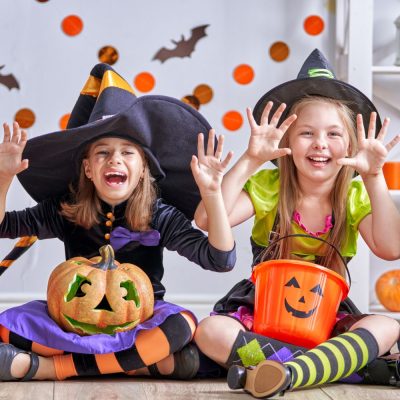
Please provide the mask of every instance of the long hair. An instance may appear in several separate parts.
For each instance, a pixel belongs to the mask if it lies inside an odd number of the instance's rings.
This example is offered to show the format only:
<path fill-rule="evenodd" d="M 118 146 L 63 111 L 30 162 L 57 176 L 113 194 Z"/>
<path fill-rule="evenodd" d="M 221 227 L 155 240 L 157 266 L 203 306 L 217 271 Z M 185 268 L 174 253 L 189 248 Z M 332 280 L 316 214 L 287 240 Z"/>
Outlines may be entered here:
<path fill-rule="evenodd" d="M 297 170 L 291 156 L 279 157 L 278 164 L 280 171 L 280 194 L 278 204 L 278 208 L 279 222 L 277 228 L 277 232 L 281 238 L 291 233 L 291 224 L 293 213 L 300 199 L 300 188 L 297 174 Z M 334 219 L 334 225 L 328 239 L 331 244 L 340 250 L 346 235 L 346 210 L 348 189 L 354 173 L 353 169 L 347 166 L 343 166 L 336 177 L 334 185 L 330 194 L 330 198 Z M 336 108 L 341 119 L 349 135 L 349 155 L 352 156 L 356 153 L 357 147 L 355 120 L 355 116 L 353 112 L 344 102 L 328 98 L 316 96 L 309 96 L 301 99 L 292 106 L 290 113 L 298 114 L 304 107 L 311 104 L 320 103 L 332 105 Z M 324 245 L 325 254 L 322 258 L 323 264 L 344 276 L 345 269 L 335 250 L 330 246 Z M 290 258 L 291 249 L 288 240 L 281 240 L 278 244 L 276 257 L 283 258 Z M 289 141 L 290 127 L 280 142 L 280 147 L 288 147 Z"/>
<path fill-rule="evenodd" d="M 88 179 L 85 173 L 83 162 L 81 162 L 80 173 L 77 188 L 70 187 L 72 198 L 72 202 L 63 202 L 61 205 L 61 214 L 68 220 L 87 229 L 89 229 L 99 223 L 99 215 L 102 211 L 100 201 L 97 195 L 95 187 L 92 181 Z M 137 147 L 143 161 L 143 176 L 129 198 L 126 205 L 125 216 L 129 227 L 133 230 L 144 231 L 149 229 L 153 213 L 153 207 L 157 196 L 157 192 L 143 150 L 138 146 Z M 87 147 L 83 159 L 87 156 L 89 149 Z"/>

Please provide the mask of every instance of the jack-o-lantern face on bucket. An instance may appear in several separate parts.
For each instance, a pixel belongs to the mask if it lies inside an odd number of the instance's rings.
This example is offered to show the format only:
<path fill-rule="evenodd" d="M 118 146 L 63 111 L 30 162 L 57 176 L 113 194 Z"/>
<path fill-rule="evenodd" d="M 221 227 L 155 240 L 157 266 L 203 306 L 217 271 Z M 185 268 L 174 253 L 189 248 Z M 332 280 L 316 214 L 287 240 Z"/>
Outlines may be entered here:
<path fill-rule="evenodd" d="M 293 315 L 293 317 L 300 318 L 308 318 L 313 315 L 317 308 L 320 301 L 316 301 L 315 296 L 323 296 L 321 287 L 319 283 L 309 289 L 305 288 L 301 288 L 295 276 L 293 276 L 285 285 L 285 287 L 290 288 L 285 290 L 285 308 L 287 312 Z M 308 304 L 317 305 L 310 309 Z"/>
<path fill-rule="evenodd" d="M 151 283 L 147 275 L 138 267 L 132 264 L 120 264 L 114 260 L 114 253 L 112 247 L 108 245 L 100 249 L 101 257 L 95 257 L 89 260 L 81 257 L 73 258 L 62 263 L 53 271 L 49 279 L 47 293 L 49 315 L 65 330 L 84 335 L 88 335 L 100 333 L 110 334 L 131 329 L 151 316 L 153 312 L 154 300 L 154 295 Z"/>

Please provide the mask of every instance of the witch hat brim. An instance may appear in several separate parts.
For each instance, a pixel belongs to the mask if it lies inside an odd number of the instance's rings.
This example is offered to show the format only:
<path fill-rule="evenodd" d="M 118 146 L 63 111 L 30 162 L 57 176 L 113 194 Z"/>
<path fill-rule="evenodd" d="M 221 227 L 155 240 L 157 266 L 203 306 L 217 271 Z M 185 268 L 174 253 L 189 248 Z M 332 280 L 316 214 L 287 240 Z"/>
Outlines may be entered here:
<path fill-rule="evenodd" d="M 69 185 L 77 183 L 83 152 L 88 144 L 102 137 L 107 136 L 126 138 L 135 142 L 143 148 L 153 176 L 159 180 L 158 186 L 165 201 L 181 210 L 191 220 L 200 199 L 200 194 L 191 172 L 190 163 L 192 155 L 197 153 L 197 136 L 200 131 L 207 136 L 211 127 L 202 115 L 191 107 L 176 99 L 170 97 L 149 95 L 136 98 L 126 99 L 129 104 L 123 101 L 120 105 L 123 110 L 105 118 L 90 120 L 90 116 L 83 125 L 42 135 L 28 140 L 22 157 L 29 159 L 29 168 L 18 175 L 21 184 L 34 200 L 39 202 L 48 198 L 66 195 L 69 191 Z"/>
<path fill-rule="evenodd" d="M 274 105 L 270 115 L 274 113 L 281 103 L 285 103 L 287 107 L 281 118 L 281 122 L 289 115 L 292 105 L 299 100 L 307 96 L 318 96 L 330 98 L 346 102 L 347 106 L 356 114 L 362 114 L 365 128 L 369 126 L 370 115 L 372 111 L 377 113 L 376 130 L 376 135 L 381 127 L 381 121 L 377 110 L 371 100 L 359 90 L 353 86 L 337 79 L 329 63 L 322 53 L 316 48 L 306 60 L 301 68 L 297 78 L 277 86 L 269 91 L 261 97 L 254 108 L 253 113 L 255 120 L 260 124 L 262 113 L 268 101 L 273 101 Z"/>

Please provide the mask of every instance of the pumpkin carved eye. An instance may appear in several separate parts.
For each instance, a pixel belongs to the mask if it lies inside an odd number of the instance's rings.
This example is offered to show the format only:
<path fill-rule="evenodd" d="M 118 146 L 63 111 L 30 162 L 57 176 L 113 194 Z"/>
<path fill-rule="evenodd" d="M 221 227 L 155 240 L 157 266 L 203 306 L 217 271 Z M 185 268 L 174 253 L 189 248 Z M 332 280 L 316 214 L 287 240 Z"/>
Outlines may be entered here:
<path fill-rule="evenodd" d="M 128 301 L 133 300 L 135 303 L 136 307 L 140 307 L 140 298 L 138 294 L 137 290 L 134 284 L 131 280 L 129 280 L 120 283 L 120 287 L 125 288 L 127 292 L 126 296 L 122 298 Z"/>
<path fill-rule="evenodd" d="M 322 297 L 323 297 L 321 286 L 318 283 L 314 288 L 310 289 L 310 291 L 319 295 Z"/>
<path fill-rule="evenodd" d="M 66 302 L 70 302 L 73 298 L 78 297 L 82 297 L 86 295 L 87 294 L 82 291 L 82 285 L 86 283 L 90 285 L 91 285 L 91 282 L 85 277 L 81 275 L 77 274 L 72 282 L 69 287 L 68 292 L 65 298 Z"/>
<path fill-rule="evenodd" d="M 300 288 L 300 286 L 298 282 L 295 277 L 292 277 L 285 285 L 286 287 L 290 287 L 292 286 L 296 288 Z"/>

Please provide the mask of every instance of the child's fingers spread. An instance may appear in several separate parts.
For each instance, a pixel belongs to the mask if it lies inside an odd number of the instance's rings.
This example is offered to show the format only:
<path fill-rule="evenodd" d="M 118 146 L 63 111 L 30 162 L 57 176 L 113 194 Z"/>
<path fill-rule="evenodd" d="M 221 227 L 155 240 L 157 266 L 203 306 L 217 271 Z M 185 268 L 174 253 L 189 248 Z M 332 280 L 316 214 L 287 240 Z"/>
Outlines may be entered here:
<path fill-rule="evenodd" d="M 257 124 L 253 116 L 252 111 L 248 106 L 246 109 L 246 113 L 249 124 L 251 129 L 253 129 L 257 127 Z"/>
<path fill-rule="evenodd" d="M 376 122 L 377 116 L 376 112 L 372 112 L 370 116 L 370 119 L 368 129 L 367 138 L 370 139 L 374 138 L 375 136 L 376 126 Z"/>
<path fill-rule="evenodd" d="M 282 123 L 279 128 L 285 133 L 292 123 L 297 119 L 297 115 L 296 114 L 292 114 L 292 115 L 285 119 Z"/>
<path fill-rule="evenodd" d="M 377 136 L 377 138 L 378 140 L 383 141 L 387 133 L 388 127 L 391 119 L 386 117 L 383 122 L 382 126 Z"/>
<path fill-rule="evenodd" d="M 337 162 L 338 165 L 354 167 L 356 166 L 356 160 L 352 158 L 340 158 L 342 159 L 338 159 Z"/>
<path fill-rule="evenodd" d="M 195 176 L 199 174 L 199 165 L 198 158 L 194 155 L 192 155 L 192 158 L 190 164 L 193 175 L 195 175 Z"/>
<path fill-rule="evenodd" d="M 262 114 L 260 122 L 260 125 L 268 124 L 269 123 L 268 121 L 270 112 L 273 106 L 273 102 L 269 100 Z"/>
<path fill-rule="evenodd" d="M 283 112 L 286 107 L 286 104 L 284 103 L 282 103 L 278 108 L 273 115 L 271 119 L 270 124 L 271 125 L 276 127 L 278 124 L 280 118 Z"/>
<path fill-rule="evenodd" d="M 204 137 L 203 133 L 199 133 L 198 136 L 198 144 L 197 149 L 198 153 L 198 157 L 204 157 L 205 154 L 204 149 Z"/>
<path fill-rule="evenodd" d="M 387 151 L 389 151 L 395 146 L 399 143 L 400 143 L 400 134 L 399 134 L 391 140 L 385 147 L 386 147 Z"/>
<path fill-rule="evenodd" d="M 284 157 L 284 156 L 292 154 L 291 153 L 291 149 L 289 148 L 281 148 L 277 150 L 275 154 L 276 156 L 276 158 Z"/>
<path fill-rule="evenodd" d="M 215 135 L 215 130 L 213 129 L 212 128 L 209 132 L 208 140 L 207 145 L 207 155 L 213 155 L 214 153 Z"/>
<path fill-rule="evenodd" d="M 360 142 L 365 139 L 365 132 L 362 115 L 358 113 L 356 121 L 357 123 L 357 137 L 359 142 Z"/>
<path fill-rule="evenodd" d="M 230 162 L 233 156 L 233 152 L 232 151 L 228 152 L 228 153 L 225 158 L 221 163 L 222 168 L 224 168 L 225 169 Z"/>

